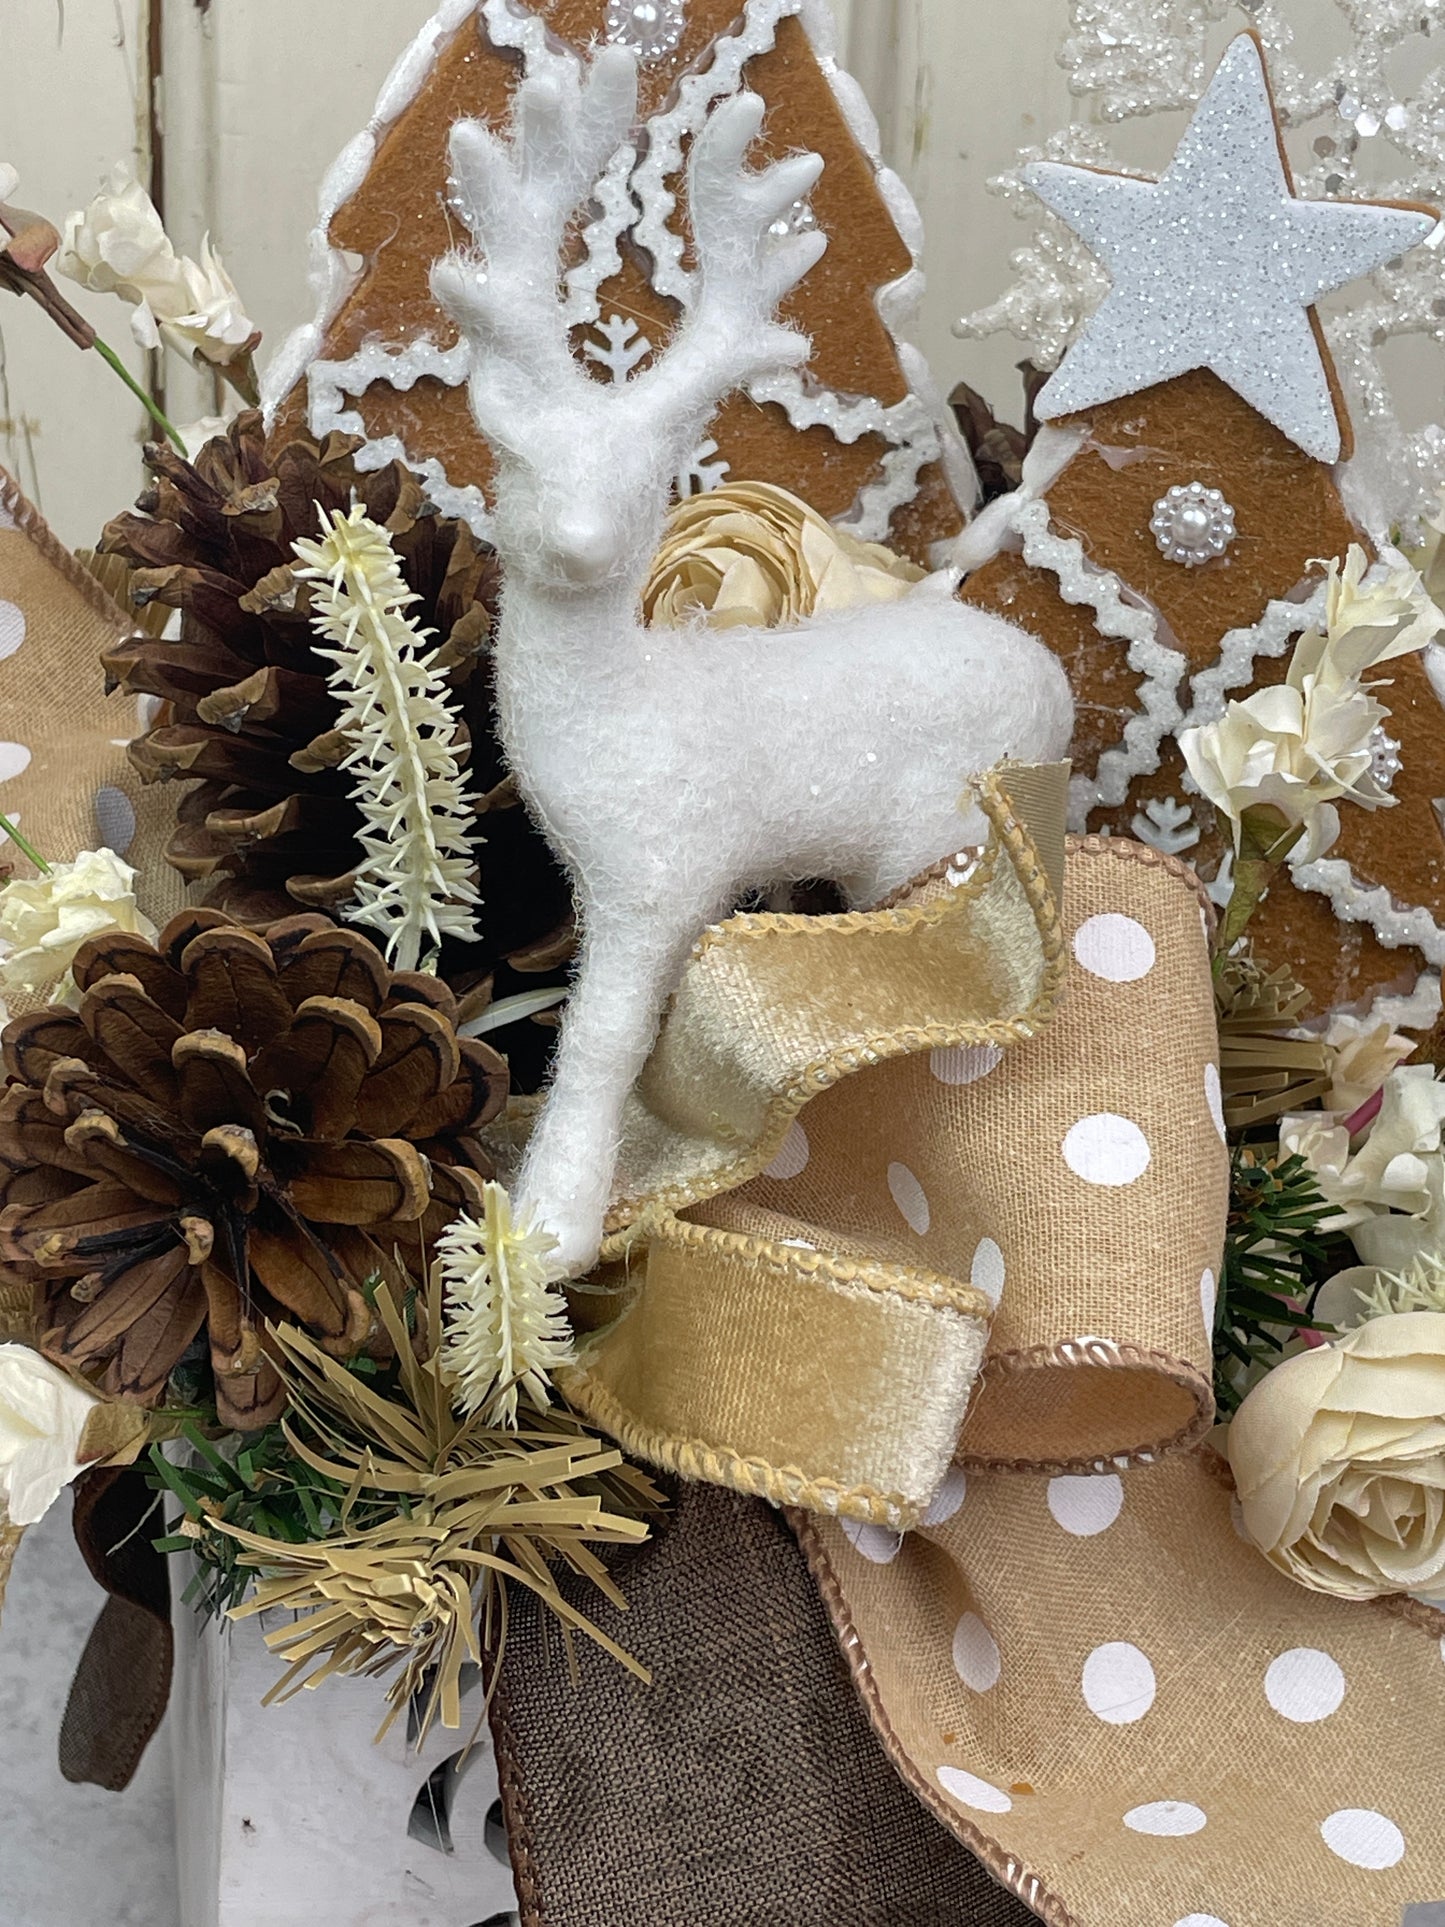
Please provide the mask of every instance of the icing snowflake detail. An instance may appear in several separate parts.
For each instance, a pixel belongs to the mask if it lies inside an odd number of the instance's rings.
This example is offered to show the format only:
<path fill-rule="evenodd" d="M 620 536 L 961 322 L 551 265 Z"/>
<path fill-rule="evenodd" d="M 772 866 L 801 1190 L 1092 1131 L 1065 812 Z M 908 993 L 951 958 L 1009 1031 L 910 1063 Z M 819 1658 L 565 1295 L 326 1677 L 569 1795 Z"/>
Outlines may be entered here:
<path fill-rule="evenodd" d="M 1392 737 L 1382 723 L 1377 725 L 1370 739 L 1371 760 L 1370 774 L 1385 790 L 1390 790 L 1403 765 L 1400 740 Z"/>
<path fill-rule="evenodd" d="M 720 454 L 717 442 L 709 436 L 699 443 L 687 467 L 680 472 L 674 482 L 679 499 L 712 492 L 725 482 L 730 472 L 730 462 Z"/>
<path fill-rule="evenodd" d="M 685 12 L 681 0 L 612 0 L 605 12 L 605 37 L 610 44 L 625 46 L 646 62 L 660 59 L 677 49 L 686 26 Z"/>
<path fill-rule="evenodd" d="M 1223 911 L 1227 909 L 1233 892 L 1234 853 L 1232 849 L 1226 848 L 1219 864 L 1215 877 L 1205 884 L 1206 892 L 1217 909 Z"/>
<path fill-rule="evenodd" d="M 634 320 L 613 314 L 594 324 L 592 332 L 602 340 L 588 339 L 583 342 L 583 354 L 604 369 L 614 383 L 624 383 L 652 350 L 653 345 Z"/>
<path fill-rule="evenodd" d="M 1236 537 L 1234 510 L 1219 490 L 1194 481 L 1172 487 L 1154 503 L 1149 525 L 1161 553 L 1169 560 L 1190 567 L 1196 567 L 1222 556 Z"/>
<path fill-rule="evenodd" d="M 1131 821 L 1131 831 L 1136 839 L 1167 855 L 1180 855 L 1198 843 L 1201 833 L 1191 807 L 1172 796 L 1148 800 Z"/>

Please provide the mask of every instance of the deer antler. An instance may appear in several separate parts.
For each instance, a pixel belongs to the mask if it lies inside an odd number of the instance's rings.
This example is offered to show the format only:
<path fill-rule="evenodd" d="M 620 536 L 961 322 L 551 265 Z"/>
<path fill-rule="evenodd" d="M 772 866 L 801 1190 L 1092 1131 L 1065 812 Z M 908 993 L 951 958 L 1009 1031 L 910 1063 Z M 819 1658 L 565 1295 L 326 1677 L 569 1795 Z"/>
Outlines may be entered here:
<path fill-rule="evenodd" d="M 501 405 L 523 385 L 554 387 L 560 381 L 584 379 L 571 354 L 558 294 L 560 259 L 569 221 L 629 134 L 636 114 L 637 62 L 624 48 L 608 48 L 587 64 L 522 81 L 515 92 L 510 127 L 504 136 L 477 120 L 459 122 L 451 134 L 450 153 L 458 207 L 477 244 L 478 256 L 455 250 L 432 267 L 431 291 L 473 345 L 474 399 L 494 394 Z"/>
<path fill-rule="evenodd" d="M 698 264 L 688 316 L 663 358 L 641 378 L 654 392 L 654 402 L 665 417 L 694 419 L 742 384 L 805 361 L 812 350 L 808 336 L 776 318 L 778 304 L 821 258 L 828 238 L 817 230 L 793 233 L 786 223 L 791 208 L 810 193 L 823 171 L 823 159 L 815 153 L 799 154 L 755 172 L 745 165 L 745 156 L 763 126 L 764 102 L 754 93 L 742 93 L 716 106 L 694 142 L 689 163 L 689 209 Z"/>

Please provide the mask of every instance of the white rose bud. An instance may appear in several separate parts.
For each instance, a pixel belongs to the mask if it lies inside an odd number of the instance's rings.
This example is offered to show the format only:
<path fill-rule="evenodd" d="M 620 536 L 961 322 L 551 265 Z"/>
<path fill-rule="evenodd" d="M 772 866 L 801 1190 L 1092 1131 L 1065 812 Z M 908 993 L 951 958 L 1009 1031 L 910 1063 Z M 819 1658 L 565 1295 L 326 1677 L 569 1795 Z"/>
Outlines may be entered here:
<path fill-rule="evenodd" d="M 62 1491 L 84 1468 L 78 1454 L 86 1424 L 101 1401 L 32 1349 L 17 1343 L 0 1344 L 0 1510 L 14 1526 L 30 1526 L 39 1522 Z"/>
<path fill-rule="evenodd" d="M 137 907 L 134 891 L 135 870 L 109 849 L 82 852 L 71 862 L 54 864 L 49 873 L 32 879 L 13 880 L 0 889 L 0 989 L 8 993 L 38 993 L 58 983 L 69 969 L 78 949 L 89 937 L 113 930 L 125 930 L 154 940 L 156 929 Z"/>
<path fill-rule="evenodd" d="M 1445 1313 L 1423 1311 L 1373 1318 L 1331 1345 L 1303 1352 L 1272 1370 L 1248 1395 L 1229 1427 L 1228 1448 L 1247 1534 L 1275 1567 L 1308 1589 L 1354 1600 L 1437 1588 L 1445 1573 Z"/>
<path fill-rule="evenodd" d="M 226 366 L 255 343 L 257 333 L 224 266 L 205 238 L 199 262 L 176 253 L 150 197 L 123 163 L 113 169 L 107 185 L 85 210 L 68 215 L 55 269 L 93 292 L 114 293 L 133 305 L 132 331 L 140 346 L 153 349 L 163 340 L 186 356 Z"/>

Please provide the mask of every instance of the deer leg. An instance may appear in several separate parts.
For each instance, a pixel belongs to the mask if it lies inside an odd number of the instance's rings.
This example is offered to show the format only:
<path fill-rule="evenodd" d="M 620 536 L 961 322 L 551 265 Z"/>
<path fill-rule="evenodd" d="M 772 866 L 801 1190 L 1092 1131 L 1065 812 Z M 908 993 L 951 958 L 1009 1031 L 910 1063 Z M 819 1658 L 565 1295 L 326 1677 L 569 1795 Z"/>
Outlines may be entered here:
<path fill-rule="evenodd" d="M 568 1277 L 583 1273 L 596 1260 L 612 1189 L 624 1102 L 648 1055 L 661 1012 L 697 931 L 650 927 L 640 919 L 613 920 L 584 917 L 584 939 L 579 968 L 560 1032 L 554 1077 L 522 1163 L 516 1186 L 516 1201 L 559 1240 L 558 1264 Z"/>

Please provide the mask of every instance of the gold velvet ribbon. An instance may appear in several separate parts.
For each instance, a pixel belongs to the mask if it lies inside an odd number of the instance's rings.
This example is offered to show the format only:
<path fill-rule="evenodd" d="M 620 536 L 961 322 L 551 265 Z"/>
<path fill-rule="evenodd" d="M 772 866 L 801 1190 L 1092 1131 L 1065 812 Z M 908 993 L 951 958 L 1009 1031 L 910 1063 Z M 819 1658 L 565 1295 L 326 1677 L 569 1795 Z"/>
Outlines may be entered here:
<path fill-rule="evenodd" d="M 742 915 L 708 933 L 693 956 L 628 1112 L 620 1164 L 622 1184 L 603 1257 L 624 1266 L 624 1309 L 562 1382 L 569 1400 L 638 1454 L 669 1468 L 782 1501 L 896 1526 L 916 1523 L 948 1467 L 982 1361 L 991 1309 L 987 1283 L 933 1257 L 916 1229 L 935 1216 L 929 1193 L 949 1184 L 926 1143 L 880 1167 L 893 1200 L 881 1211 L 849 1185 L 846 1113 L 838 1139 L 827 1099 L 846 1082 L 875 1083 L 906 1060 L 991 1061 L 1036 1036 L 1053 1019 L 1066 969 L 1058 912 L 1068 769 L 1010 766 L 984 780 L 979 796 L 991 836 L 970 874 L 946 862 L 879 911 L 823 917 Z M 769 1192 L 809 1165 L 824 1187 L 804 1215 L 778 1209 Z M 905 1418 L 886 1423 L 899 1384 L 917 1393 Z"/>

